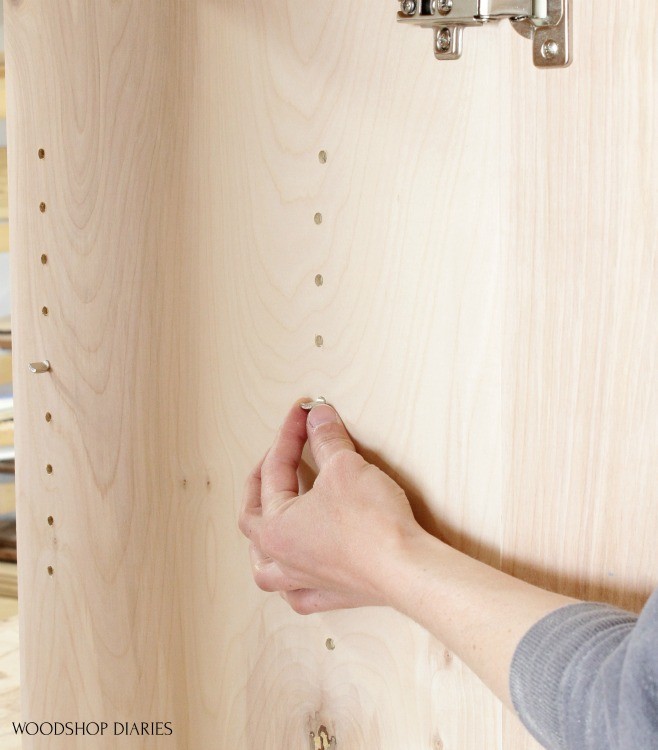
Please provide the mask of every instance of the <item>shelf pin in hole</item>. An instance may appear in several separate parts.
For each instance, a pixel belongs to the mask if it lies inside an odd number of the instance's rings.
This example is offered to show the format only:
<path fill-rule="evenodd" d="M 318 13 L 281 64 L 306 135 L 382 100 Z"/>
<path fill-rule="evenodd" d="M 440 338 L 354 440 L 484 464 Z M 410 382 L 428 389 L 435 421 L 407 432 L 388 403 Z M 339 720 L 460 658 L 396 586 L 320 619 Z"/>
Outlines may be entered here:
<path fill-rule="evenodd" d="M 43 373 L 47 372 L 51 370 L 51 366 L 49 360 L 44 360 L 42 361 L 29 363 L 28 367 L 31 372 L 37 374 Z"/>

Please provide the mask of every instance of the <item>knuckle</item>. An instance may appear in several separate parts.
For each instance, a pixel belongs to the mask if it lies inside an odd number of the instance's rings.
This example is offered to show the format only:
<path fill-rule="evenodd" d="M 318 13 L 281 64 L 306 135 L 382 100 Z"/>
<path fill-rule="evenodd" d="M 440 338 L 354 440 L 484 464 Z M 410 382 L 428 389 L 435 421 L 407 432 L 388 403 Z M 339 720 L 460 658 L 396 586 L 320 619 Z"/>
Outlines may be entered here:
<path fill-rule="evenodd" d="M 363 464 L 367 465 L 362 456 L 351 450 L 339 450 L 332 454 L 327 463 L 327 468 L 340 479 L 351 479 L 361 469 Z"/>
<path fill-rule="evenodd" d="M 253 571 L 253 577 L 256 584 L 260 589 L 267 592 L 271 592 L 276 590 L 269 576 L 261 569 L 257 569 Z"/>
<path fill-rule="evenodd" d="M 328 430 L 319 436 L 318 445 L 322 450 L 329 448 L 334 449 L 334 450 L 343 448 L 348 450 L 348 452 L 353 452 L 354 446 L 351 440 L 342 433 L 332 432 Z"/>
<path fill-rule="evenodd" d="M 384 476 L 382 471 L 375 465 L 364 460 L 361 464 L 355 465 L 354 469 L 359 479 L 373 480 Z"/>
<path fill-rule="evenodd" d="M 285 556 L 286 544 L 280 529 L 280 524 L 276 523 L 274 519 L 269 519 L 261 526 L 258 540 L 259 546 L 266 555 L 277 560 Z"/>
<path fill-rule="evenodd" d="M 239 514 L 238 521 L 238 527 L 242 534 L 250 540 L 254 539 L 256 535 L 256 531 L 253 519 L 248 512 L 243 511 Z"/>
<path fill-rule="evenodd" d="M 263 553 L 270 557 L 274 558 L 277 557 L 277 551 L 280 546 L 278 534 L 276 529 L 271 522 L 265 524 L 261 529 L 259 540 L 259 545 Z"/>
<path fill-rule="evenodd" d="M 307 615 L 311 614 L 313 610 L 306 601 L 302 600 L 295 599 L 291 604 L 292 609 L 299 615 Z"/>
<path fill-rule="evenodd" d="M 292 592 L 288 599 L 291 606 L 296 613 L 302 615 L 309 615 L 317 612 L 320 608 L 314 591 L 306 589 L 296 591 Z"/>

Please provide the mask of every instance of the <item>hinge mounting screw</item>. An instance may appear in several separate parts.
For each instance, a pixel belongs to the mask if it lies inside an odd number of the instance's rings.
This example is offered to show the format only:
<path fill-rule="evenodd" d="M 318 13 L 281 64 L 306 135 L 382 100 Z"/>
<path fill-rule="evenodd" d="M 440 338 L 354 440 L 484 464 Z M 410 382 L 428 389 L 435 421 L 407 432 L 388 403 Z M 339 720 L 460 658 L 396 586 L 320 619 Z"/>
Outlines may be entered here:
<path fill-rule="evenodd" d="M 506 19 L 510 21 L 515 31 L 531 41 L 532 60 L 536 67 L 554 69 L 568 67 L 572 61 L 572 25 L 571 0 L 398 0 L 400 9 L 397 13 L 398 22 L 411 26 L 431 29 L 433 33 L 432 45 L 435 59 L 443 61 L 460 59 L 462 52 L 463 30 L 470 27 L 480 27 Z"/>
<path fill-rule="evenodd" d="M 543 43 L 541 49 L 541 53 L 544 58 L 548 60 L 556 57 L 559 52 L 559 46 L 557 42 L 553 40 L 548 40 Z"/>
<path fill-rule="evenodd" d="M 452 31 L 448 28 L 443 28 L 437 33 L 436 42 L 436 47 L 439 52 L 444 53 L 450 50 L 452 38 Z"/>

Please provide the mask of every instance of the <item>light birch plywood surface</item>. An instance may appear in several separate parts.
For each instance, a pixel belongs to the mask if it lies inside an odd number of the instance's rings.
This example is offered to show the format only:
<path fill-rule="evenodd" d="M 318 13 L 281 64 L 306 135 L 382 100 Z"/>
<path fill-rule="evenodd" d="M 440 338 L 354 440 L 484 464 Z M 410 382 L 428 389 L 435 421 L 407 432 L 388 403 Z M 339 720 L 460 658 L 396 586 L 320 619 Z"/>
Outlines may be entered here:
<path fill-rule="evenodd" d="M 325 724 L 341 748 L 480 750 L 538 747 L 456 658 L 413 623 L 391 611 L 371 608 L 301 617 L 254 586 L 236 520 L 244 477 L 263 453 L 293 398 L 323 394 L 339 408 L 361 451 L 402 483 L 422 524 L 474 556 L 555 589 L 638 607 L 656 582 L 651 537 L 658 528 L 651 474 L 656 449 L 655 356 L 655 110 L 643 98 L 656 67 L 651 33 L 632 20 L 622 60 L 600 54 L 601 33 L 612 35 L 623 4 L 616 0 L 603 32 L 588 6 L 576 11 L 577 61 L 569 71 L 534 71 L 527 43 L 505 25 L 469 31 L 465 56 L 458 64 L 433 61 L 430 33 L 395 25 L 395 8 L 368 3 L 130 1 L 98 4 L 28 0 L 6 6 L 10 201 L 14 282 L 15 380 L 23 715 L 30 720 L 172 721 L 173 736 L 122 738 L 122 747 L 308 750 L 310 733 Z M 114 748 L 117 738 L 31 738 L 25 748 Z M 24 364 L 47 356 L 53 372 L 32 377 Z M 655 29 L 656 11 L 648 9 L 642 22 Z"/>
<path fill-rule="evenodd" d="M 506 259 L 503 372 L 504 482 L 504 569 L 539 585 L 588 600 L 601 601 L 638 611 L 657 583 L 658 555 L 654 541 L 658 527 L 658 398 L 656 364 L 658 345 L 658 178 L 658 117 L 656 36 L 658 32 L 658 9 L 652 6 L 642 18 L 627 18 L 623 3 L 609 3 L 602 19 L 588 3 L 574 3 L 576 63 L 559 76 L 545 76 L 523 64 L 524 44 L 516 44 L 510 74 L 514 90 L 522 93 L 513 99 L 509 116 L 516 142 L 510 149 L 510 219 L 505 228 Z M 538 748 L 515 723 L 504 732 L 509 748 Z M 614 39 L 614 55 L 601 49 Z"/>

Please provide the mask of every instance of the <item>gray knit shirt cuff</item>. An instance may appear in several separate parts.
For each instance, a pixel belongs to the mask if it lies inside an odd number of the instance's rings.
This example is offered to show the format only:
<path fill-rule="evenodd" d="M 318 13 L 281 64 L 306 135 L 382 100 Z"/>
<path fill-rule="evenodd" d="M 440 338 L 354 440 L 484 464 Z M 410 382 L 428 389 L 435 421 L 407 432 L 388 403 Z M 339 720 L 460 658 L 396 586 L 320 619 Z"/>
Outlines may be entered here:
<path fill-rule="evenodd" d="M 565 606 L 545 616 L 524 635 L 514 653 L 510 671 L 510 690 L 513 703 L 522 721 L 533 736 L 548 750 L 603 750 L 607 748 L 626 748 L 625 742 L 620 739 L 620 713 L 629 709 L 626 704 L 636 692 L 631 681 L 631 690 L 624 692 L 623 673 L 628 665 L 626 657 L 630 638 L 638 619 L 636 615 L 602 603 L 584 602 Z M 650 748 L 654 746 L 647 744 L 636 747 Z"/>

